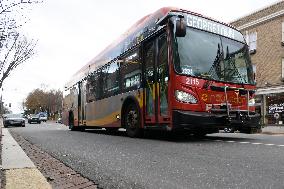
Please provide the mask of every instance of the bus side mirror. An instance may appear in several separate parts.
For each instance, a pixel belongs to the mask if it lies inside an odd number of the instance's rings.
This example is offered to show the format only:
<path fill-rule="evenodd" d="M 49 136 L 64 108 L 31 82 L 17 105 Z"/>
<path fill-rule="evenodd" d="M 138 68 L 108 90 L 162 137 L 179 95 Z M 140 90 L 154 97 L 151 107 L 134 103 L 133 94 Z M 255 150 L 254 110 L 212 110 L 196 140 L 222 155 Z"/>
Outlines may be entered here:
<path fill-rule="evenodd" d="M 177 37 L 185 37 L 186 33 L 186 24 L 184 20 L 184 18 L 178 18 L 176 21 L 175 28 L 176 26 L 175 31 L 176 38 Z"/>

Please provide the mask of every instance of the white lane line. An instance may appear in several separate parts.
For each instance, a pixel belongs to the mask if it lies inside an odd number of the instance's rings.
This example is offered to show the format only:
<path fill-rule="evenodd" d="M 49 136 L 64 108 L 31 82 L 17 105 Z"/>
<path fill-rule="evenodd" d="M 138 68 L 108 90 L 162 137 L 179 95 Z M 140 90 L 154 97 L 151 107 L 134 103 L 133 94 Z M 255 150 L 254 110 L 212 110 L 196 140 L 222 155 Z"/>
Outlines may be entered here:
<path fill-rule="evenodd" d="M 265 144 L 263 145 L 270 146 L 274 146 L 276 144 Z"/>
<path fill-rule="evenodd" d="M 240 142 L 238 143 L 245 144 L 249 144 L 251 142 Z"/>
<path fill-rule="evenodd" d="M 264 143 L 252 143 L 250 144 L 258 145 L 262 145 Z"/>
<path fill-rule="evenodd" d="M 222 142 L 224 140 L 214 140 L 212 141 L 218 142 Z"/>
<path fill-rule="evenodd" d="M 237 143 L 243 144 L 247 144 L 260 145 L 271 146 L 284 147 L 284 145 L 279 145 L 268 143 L 269 144 L 261 143 L 254 143 L 245 141 L 243 142 L 239 142 Z M 235 143 L 238 141 L 232 141 L 218 140 L 212 140 L 210 141 L 220 142 Z M 208 140 L 207 138 L 206 140 Z"/>

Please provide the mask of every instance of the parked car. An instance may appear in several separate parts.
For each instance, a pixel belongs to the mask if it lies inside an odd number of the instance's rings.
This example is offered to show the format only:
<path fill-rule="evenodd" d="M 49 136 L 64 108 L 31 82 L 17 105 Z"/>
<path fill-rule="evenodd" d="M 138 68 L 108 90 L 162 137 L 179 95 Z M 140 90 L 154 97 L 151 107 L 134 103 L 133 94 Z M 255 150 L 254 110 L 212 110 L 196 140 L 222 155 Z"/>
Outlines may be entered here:
<path fill-rule="evenodd" d="M 3 116 L 3 123 L 4 127 L 13 126 L 18 126 L 25 127 L 25 120 L 22 116 L 22 114 L 7 114 Z"/>
<path fill-rule="evenodd" d="M 47 120 L 47 114 L 45 113 L 39 113 L 40 122 L 41 121 L 42 121 L 46 122 Z"/>
<path fill-rule="evenodd" d="M 28 122 L 29 124 L 34 123 L 36 123 L 40 124 L 41 123 L 40 116 L 37 114 L 31 114 L 28 118 Z"/>

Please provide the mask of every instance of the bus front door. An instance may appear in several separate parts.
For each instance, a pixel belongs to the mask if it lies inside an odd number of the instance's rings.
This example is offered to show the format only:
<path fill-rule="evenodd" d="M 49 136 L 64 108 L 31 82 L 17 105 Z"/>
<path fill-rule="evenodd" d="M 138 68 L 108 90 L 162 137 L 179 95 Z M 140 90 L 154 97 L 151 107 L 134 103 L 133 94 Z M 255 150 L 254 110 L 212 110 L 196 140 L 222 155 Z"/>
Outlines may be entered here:
<path fill-rule="evenodd" d="M 143 52 L 144 54 L 144 58 L 145 72 L 144 76 L 145 80 L 144 96 L 144 105 L 145 125 L 150 126 L 157 126 L 163 124 L 167 124 L 171 121 L 169 115 L 168 90 L 168 83 L 169 77 L 168 72 L 168 55 L 167 40 L 166 35 L 162 35 L 155 39 L 145 44 Z"/>

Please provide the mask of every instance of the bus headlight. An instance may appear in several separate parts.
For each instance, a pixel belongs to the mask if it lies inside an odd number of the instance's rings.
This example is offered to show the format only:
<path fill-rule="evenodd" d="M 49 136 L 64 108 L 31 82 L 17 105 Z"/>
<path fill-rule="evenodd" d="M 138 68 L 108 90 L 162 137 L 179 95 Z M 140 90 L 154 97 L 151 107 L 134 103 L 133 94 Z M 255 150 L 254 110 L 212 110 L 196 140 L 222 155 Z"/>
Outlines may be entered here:
<path fill-rule="evenodd" d="M 182 102 L 187 103 L 195 104 L 197 103 L 197 99 L 192 95 L 186 92 L 177 90 L 175 92 L 175 96 L 177 100 Z"/>
<path fill-rule="evenodd" d="M 248 104 L 250 105 L 248 106 L 254 106 L 255 104 L 255 99 L 253 97 L 252 99 L 250 99 Z"/>

